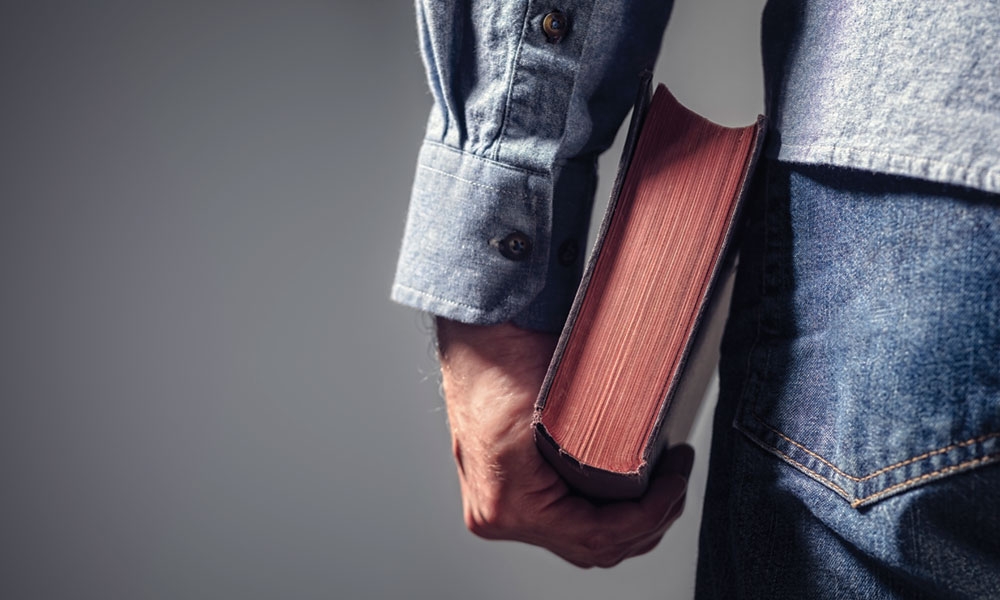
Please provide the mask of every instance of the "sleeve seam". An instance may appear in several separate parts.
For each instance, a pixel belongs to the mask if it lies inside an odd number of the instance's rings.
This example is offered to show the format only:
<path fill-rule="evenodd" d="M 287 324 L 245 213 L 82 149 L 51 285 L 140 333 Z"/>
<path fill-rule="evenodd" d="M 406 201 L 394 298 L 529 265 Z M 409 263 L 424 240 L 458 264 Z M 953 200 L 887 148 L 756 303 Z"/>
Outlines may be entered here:
<path fill-rule="evenodd" d="M 447 177 L 460 181 L 469 185 L 502 193 L 506 193 L 508 191 L 497 187 L 472 181 L 432 167 L 421 164 L 422 165 L 418 165 L 418 169 L 422 169 Z"/>
<path fill-rule="evenodd" d="M 396 283 L 394 287 L 411 292 L 427 299 L 458 307 L 467 309 L 482 313 L 490 312 L 487 309 L 469 304 L 448 299 L 411 287 L 401 283 Z"/>
<path fill-rule="evenodd" d="M 486 162 L 498 168 L 506 169 L 531 176 L 548 177 L 551 175 L 547 172 L 517 166 L 496 160 L 490 157 L 476 154 L 430 139 L 424 139 L 423 143 L 428 146 L 432 146 L 447 151 L 453 152 L 463 156 Z"/>
<path fill-rule="evenodd" d="M 496 139 L 493 149 L 493 159 L 499 158 L 509 121 L 513 92 L 514 83 L 518 70 L 523 45 L 526 33 L 530 26 L 528 15 L 530 10 L 531 2 L 525 2 L 522 18 L 522 27 L 518 42 L 517 48 L 510 64 L 510 71 L 503 111 L 501 121 L 502 125 Z"/>

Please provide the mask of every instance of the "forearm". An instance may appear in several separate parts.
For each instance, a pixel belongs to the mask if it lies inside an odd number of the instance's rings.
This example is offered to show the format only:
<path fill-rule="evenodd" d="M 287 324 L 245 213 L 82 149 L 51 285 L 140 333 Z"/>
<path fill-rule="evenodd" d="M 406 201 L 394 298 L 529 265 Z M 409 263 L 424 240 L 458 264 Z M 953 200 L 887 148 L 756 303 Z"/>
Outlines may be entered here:
<path fill-rule="evenodd" d="M 551 6 L 527 2 L 465 2 L 429 0 L 417 3 L 421 45 L 434 102 L 417 168 L 404 240 L 392 293 L 395 300 L 436 315 L 442 377 L 467 526 L 480 537 L 517 540 L 539 545 L 580 566 L 608 566 L 653 548 L 682 509 L 692 451 L 685 446 L 670 453 L 646 495 L 639 501 L 595 506 L 569 489 L 536 450 L 530 425 L 533 406 L 562 326 L 578 282 L 593 196 L 597 154 L 606 149 L 632 103 L 642 70 L 652 67 L 671 2 L 645 1 L 616 3 L 574 2 L 564 8 L 564 33 L 555 39 L 542 27 Z"/>

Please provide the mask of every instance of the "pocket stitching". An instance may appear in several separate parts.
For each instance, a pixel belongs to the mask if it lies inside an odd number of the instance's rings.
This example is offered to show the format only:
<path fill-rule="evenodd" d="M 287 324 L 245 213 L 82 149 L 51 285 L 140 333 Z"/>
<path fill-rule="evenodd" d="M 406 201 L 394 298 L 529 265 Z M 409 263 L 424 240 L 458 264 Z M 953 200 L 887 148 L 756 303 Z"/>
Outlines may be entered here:
<path fill-rule="evenodd" d="M 923 482 L 1000 460 L 1000 451 L 979 456 L 926 473 L 922 473 L 895 483 L 885 482 L 882 487 L 865 496 L 849 492 L 829 478 L 815 471 L 773 444 L 765 441 L 751 430 L 741 426 L 737 415 L 736 427 L 752 440 L 796 467 L 811 478 L 825 485 L 849 502 L 852 508 L 857 508 Z M 860 485 L 871 479 L 912 464 L 1000 437 L 1000 432 L 991 432 L 963 441 L 925 452 L 879 469 L 863 476 L 855 476 L 845 472 L 830 461 L 782 432 L 764 420 L 757 412 L 758 394 L 752 393 L 750 382 L 753 377 L 752 360 L 748 360 L 742 393 L 743 402 L 748 404 L 742 412 L 749 414 L 757 424 L 826 466 L 835 474 Z M 771 353 L 765 350 L 764 367 L 766 373 L 771 357 Z M 751 352 L 756 349 L 758 337 Z"/>
<path fill-rule="evenodd" d="M 942 468 L 932 472 L 921 475 L 893 485 L 863 498 L 857 499 L 851 502 L 852 507 L 856 507 L 864 503 L 872 501 L 881 497 L 889 495 L 901 488 L 915 484 L 921 481 L 963 470 L 982 464 L 988 464 L 1000 459 L 1000 453 L 994 453 L 979 457 L 954 465 Z M 995 433 L 994 435 L 986 437 L 996 437 Z"/>
<path fill-rule="evenodd" d="M 856 476 L 845 472 L 826 459 L 764 421 L 757 413 L 761 392 L 754 384 L 757 375 L 770 373 L 771 350 L 762 346 L 764 331 L 764 316 L 762 308 L 757 307 L 753 338 L 747 350 L 747 358 L 743 375 L 740 405 L 733 425 L 760 446 L 781 457 L 811 478 L 825 485 L 848 501 L 854 509 L 918 484 L 977 466 L 994 463 L 1000 460 L 1000 452 L 995 452 L 996 444 L 990 442 L 1000 437 L 1000 432 L 991 432 L 922 453 L 878 469 L 866 475 Z M 849 493 L 829 477 L 822 475 L 779 448 L 775 439 L 766 439 L 752 428 L 744 415 L 749 412 L 754 421 L 786 442 L 829 468 L 833 474 L 860 486 Z M 891 478 L 890 473 L 907 466 L 953 452 L 959 463 L 938 468 L 932 472 L 918 474 L 912 471 L 909 478 L 894 483 L 890 481 L 881 482 L 882 489 L 873 490 L 869 480 L 884 475 Z M 769 215 L 771 207 L 771 195 L 769 191 L 763 204 L 762 244 L 767 251 L 771 236 Z M 961 450 L 986 442 L 988 446 L 972 451 L 984 453 L 962 461 Z M 762 269 L 760 275 L 761 297 L 767 297 L 767 280 L 766 269 Z M 873 492 L 861 498 L 857 492 Z M 758 362 L 755 368 L 754 355 L 764 360 Z"/>
<path fill-rule="evenodd" d="M 963 448 L 993 438 L 1000 437 L 1000 432 L 989 433 L 961 442 L 954 443 L 898 462 L 879 469 L 864 476 L 855 476 L 841 470 L 828 460 L 783 433 L 761 419 L 753 409 L 750 413 L 756 421 L 786 441 L 794 445 L 828 466 L 837 473 L 846 478 L 859 483 L 891 471 L 937 455 L 946 453 L 953 449 Z M 756 409 L 756 400 L 754 404 Z"/>

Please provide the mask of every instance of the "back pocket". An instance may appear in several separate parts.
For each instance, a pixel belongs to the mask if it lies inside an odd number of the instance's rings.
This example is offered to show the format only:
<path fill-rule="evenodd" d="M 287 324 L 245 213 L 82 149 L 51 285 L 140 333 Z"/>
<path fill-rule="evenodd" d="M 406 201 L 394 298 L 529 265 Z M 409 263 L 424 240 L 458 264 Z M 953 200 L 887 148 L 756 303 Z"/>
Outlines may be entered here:
<path fill-rule="evenodd" d="M 762 446 L 859 507 L 925 483 L 1000 460 L 1000 205 L 996 196 L 928 182 L 830 168 L 773 166 L 761 228 L 747 243 L 758 247 L 745 253 L 752 283 L 758 288 L 755 302 L 735 309 L 734 317 L 754 323 L 744 330 L 754 340 L 746 355 L 742 399 L 734 425 Z"/>

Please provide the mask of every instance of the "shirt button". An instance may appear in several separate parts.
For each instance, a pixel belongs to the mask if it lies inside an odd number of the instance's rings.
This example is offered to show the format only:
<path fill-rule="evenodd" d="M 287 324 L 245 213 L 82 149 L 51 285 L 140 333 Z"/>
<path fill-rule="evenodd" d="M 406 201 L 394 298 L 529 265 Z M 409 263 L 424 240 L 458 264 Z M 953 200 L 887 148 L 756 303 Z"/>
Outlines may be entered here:
<path fill-rule="evenodd" d="M 522 261 L 528 259 L 532 250 L 532 244 L 530 239 L 524 234 L 516 230 L 497 242 L 496 245 L 499 251 L 504 257 L 514 261 Z"/>
<path fill-rule="evenodd" d="M 557 255 L 559 263 L 563 266 L 569 266 L 575 262 L 579 253 L 579 243 L 574 239 L 568 239 L 560 245 Z"/>
<path fill-rule="evenodd" d="M 542 29 L 548 41 L 554 43 L 560 41 L 565 35 L 569 28 L 569 19 L 563 12 L 555 10 L 545 15 L 542 22 Z"/>

